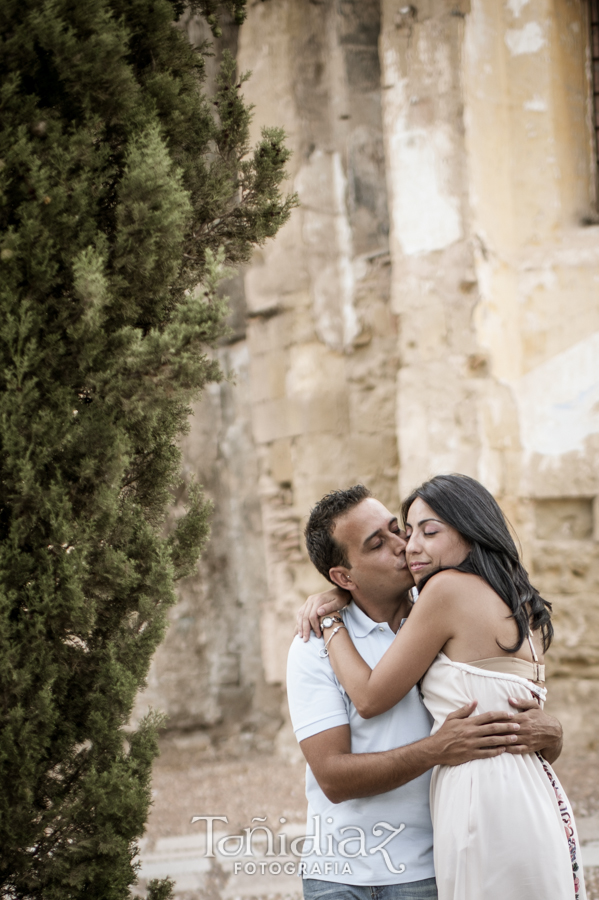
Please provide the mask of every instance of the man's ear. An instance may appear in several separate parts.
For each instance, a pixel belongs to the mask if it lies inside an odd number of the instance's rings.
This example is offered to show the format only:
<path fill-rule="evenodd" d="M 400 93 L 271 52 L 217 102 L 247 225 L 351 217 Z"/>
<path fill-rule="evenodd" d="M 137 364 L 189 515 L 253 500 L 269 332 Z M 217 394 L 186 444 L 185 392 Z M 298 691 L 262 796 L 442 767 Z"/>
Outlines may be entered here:
<path fill-rule="evenodd" d="M 329 573 L 329 577 L 333 583 L 344 590 L 351 591 L 355 586 L 351 576 L 351 571 L 345 567 L 341 566 L 330 568 Z"/>

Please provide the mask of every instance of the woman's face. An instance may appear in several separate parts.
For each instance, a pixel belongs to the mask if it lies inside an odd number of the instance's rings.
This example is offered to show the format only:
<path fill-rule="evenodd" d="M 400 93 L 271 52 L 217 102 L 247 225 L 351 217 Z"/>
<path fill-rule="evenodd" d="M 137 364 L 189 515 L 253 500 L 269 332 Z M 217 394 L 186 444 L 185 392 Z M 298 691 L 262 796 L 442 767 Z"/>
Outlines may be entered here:
<path fill-rule="evenodd" d="M 406 548 L 406 559 L 416 585 L 427 575 L 440 567 L 458 565 L 464 561 L 470 550 L 470 545 L 455 529 L 444 522 L 436 514 L 422 499 L 417 498 L 409 508 L 406 526 L 408 541 Z"/>

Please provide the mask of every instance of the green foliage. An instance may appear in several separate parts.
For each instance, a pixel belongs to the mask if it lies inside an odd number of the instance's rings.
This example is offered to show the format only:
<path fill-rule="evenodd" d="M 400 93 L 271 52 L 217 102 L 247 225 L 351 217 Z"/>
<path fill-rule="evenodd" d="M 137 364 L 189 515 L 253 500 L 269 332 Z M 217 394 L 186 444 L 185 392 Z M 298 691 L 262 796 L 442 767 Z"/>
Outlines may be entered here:
<path fill-rule="evenodd" d="M 248 260 L 252 248 L 277 232 L 296 200 L 279 193 L 288 154 L 280 130 L 267 131 L 252 153 L 248 145 L 248 118 L 233 60 L 225 58 L 215 98 L 206 98 L 201 91 L 204 61 L 172 24 L 183 5 L 174 0 L 3 0 L 0 6 L 0 607 L 0 895 L 13 898 L 116 900 L 127 896 L 135 877 L 136 841 L 145 829 L 158 721 L 150 717 L 134 735 L 122 732 L 165 626 L 175 580 L 192 570 L 207 536 L 209 507 L 197 486 L 189 492 L 188 511 L 170 536 L 164 536 L 165 511 L 181 470 L 177 439 L 186 430 L 190 404 L 207 381 L 222 377 L 207 348 L 224 333 L 226 309 L 216 290 L 224 265 Z M 216 1 L 199 0 L 194 5 L 218 32 Z M 148 893 L 153 900 L 166 900 L 170 885 L 155 882 Z M 231 0 L 229 9 L 242 20 L 243 2 Z"/>

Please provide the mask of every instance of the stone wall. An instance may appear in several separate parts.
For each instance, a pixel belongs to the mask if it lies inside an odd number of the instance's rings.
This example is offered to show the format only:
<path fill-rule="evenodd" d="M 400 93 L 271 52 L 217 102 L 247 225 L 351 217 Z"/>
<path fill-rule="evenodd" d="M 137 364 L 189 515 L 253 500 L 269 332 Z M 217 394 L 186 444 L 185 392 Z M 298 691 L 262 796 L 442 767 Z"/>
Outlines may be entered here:
<path fill-rule="evenodd" d="M 248 0 L 248 17 L 237 38 L 239 68 L 253 71 L 244 93 L 255 105 L 254 138 L 263 125 L 283 125 L 292 148 L 291 177 L 302 204 L 276 239 L 257 252 L 237 287 L 236 340 L 219 351 L 226 367 L 236 370 L 236 381 L 208 391 L 185 445 L 186 463 L 216 499 L 214 537 L 199 576 L 184 585 L 169 637 L 155 659 L 147 697 L 170 711 L 172 726 L 255 730 L 269 740 L 281 721 L 281 690 L 295 607 L 323 583 L 306 558 L 300 531 L 311 506 L 326 490 L 363 480 L 391 509 L 417 483 L 437 472 L 461 471 L 479 478 L 496 495 L 518 533 L 534 583 L 555 604 L 557 638 L 549 656 L 551 708 L 563 719 L 570 742 L 583 749 L 595 741 L 592 714 L 599 712 L 599 501 L 599 246 L 593 138 L 590 125 L 587 5 L 583 0 L 425 0 L 409 5 L 390 0 Z"/>

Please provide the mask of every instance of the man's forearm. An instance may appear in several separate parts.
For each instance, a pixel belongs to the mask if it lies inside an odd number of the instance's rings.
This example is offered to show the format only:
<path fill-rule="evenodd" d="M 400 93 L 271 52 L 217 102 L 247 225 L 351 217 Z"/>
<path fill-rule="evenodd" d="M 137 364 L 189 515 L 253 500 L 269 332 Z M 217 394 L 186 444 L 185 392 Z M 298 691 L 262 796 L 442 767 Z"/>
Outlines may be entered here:
<path fill-rule="evenodd" d="M 327 759 L 326 770 L 319 772 L 318 780 L 321 788 L 329 800 L 334 803 L 377 795 L 387 792 L 403 785 L 423 774 L 439 762 L 438 745 L 434 737 L 428 737 L 412 744 L 386 751 L 360 754 L 341 753 Z"/>
<path fill-rule="evenodd" d="M 547 747 L 540 751 L 545 760 L 552 765 L 559 757 L 563 748 L 563 739 L 560 737 L 551 747 Z"/>
<path fill-rule="evenodd" d="M 512 721 L 508 714 L 499 712 L 470 717 L 475 703 L 471 703 L 450 715 L 436 733 L 417 742 L 394 749 L 373 753 L 351 754 L 349 740 L 328 748 L 303 747 L 308 762 L 323 792 L 334 803 L 376 795 L 404 785 L 436 765 L 459 765 L 471 760 L 497 756 L 518 742 L 520 725 Z"/>

